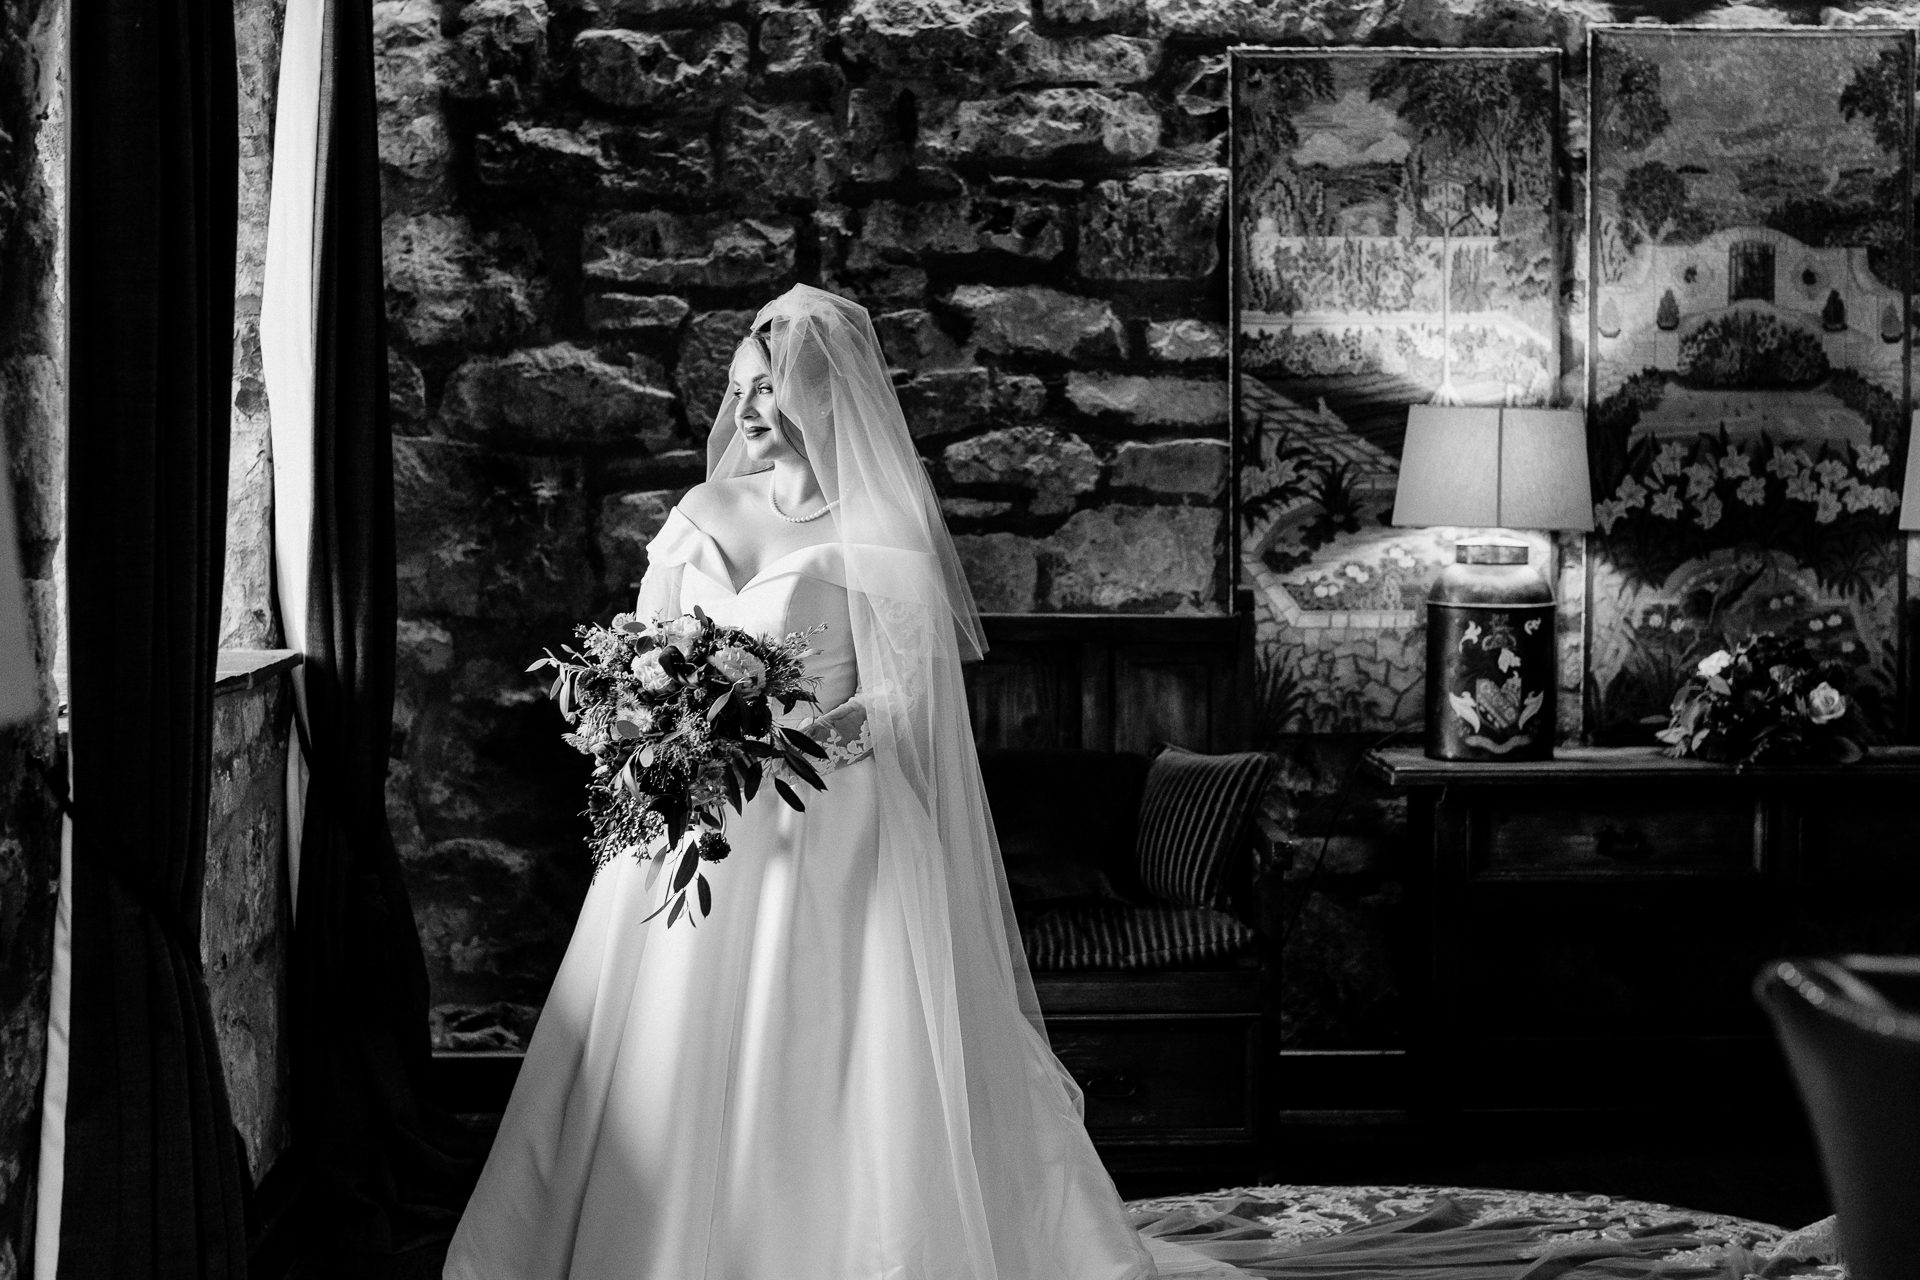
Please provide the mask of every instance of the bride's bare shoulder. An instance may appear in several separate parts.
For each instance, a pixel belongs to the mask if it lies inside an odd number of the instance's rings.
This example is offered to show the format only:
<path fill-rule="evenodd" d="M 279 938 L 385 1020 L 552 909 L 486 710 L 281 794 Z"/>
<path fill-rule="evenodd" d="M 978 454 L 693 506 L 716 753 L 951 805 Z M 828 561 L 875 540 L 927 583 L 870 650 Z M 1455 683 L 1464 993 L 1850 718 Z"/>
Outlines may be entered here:
<path fill-rule="evenodd" d="M 704 525 L 709 522 L 720 523 L 739 509 L 756 477 L 748 475 L 721 478 L 696 484 L 685 493 L 678 504 L 683 513 L 697 525 Z"/>

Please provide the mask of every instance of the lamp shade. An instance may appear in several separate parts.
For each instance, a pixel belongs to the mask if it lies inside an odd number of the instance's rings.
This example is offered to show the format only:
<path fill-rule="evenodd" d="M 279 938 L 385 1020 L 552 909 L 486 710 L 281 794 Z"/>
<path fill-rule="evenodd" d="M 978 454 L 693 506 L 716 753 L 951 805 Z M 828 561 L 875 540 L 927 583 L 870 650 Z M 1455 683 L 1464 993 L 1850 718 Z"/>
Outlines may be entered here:
<path fill-rule="evenodd" d="M 1904 531 L 1920 531 L 1920 431 L 1910 431 L 1899 523 L 1899 528 Z M 1920 429 L 1920 410 L 1912 414 L 1912 427 Z"/>
<path fill-rule="evenodd" d="M 1410 408 L 1392 523 L 1404 526 L 1460 526 L 1535 529 L 1591 530 L 1593 518 L 1583 413 L 1573 410 L 1417 405 Z"/>

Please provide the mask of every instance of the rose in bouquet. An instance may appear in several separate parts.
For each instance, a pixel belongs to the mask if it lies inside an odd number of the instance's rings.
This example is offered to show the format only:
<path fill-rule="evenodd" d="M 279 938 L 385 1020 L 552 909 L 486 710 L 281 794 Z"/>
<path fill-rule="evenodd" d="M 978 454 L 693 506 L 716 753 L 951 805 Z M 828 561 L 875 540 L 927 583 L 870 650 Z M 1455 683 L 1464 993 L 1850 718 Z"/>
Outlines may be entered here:
<path fill-rule="evenodd" d="M 1669 725 L 1656 735 L 1667 747 L 1667 755 L 1743 765 L 1767 763 L 1850 762 L 1862 756 L 1850 700 L 1843 691 L 1844 669 L 1815 660 L 1804 644 L 1766 631 L 1705 658 L 1674 697 Z"/>
<path fill-rule="evenodd" d="M 563 740 L 594 760 L 585 814 L 593 825 L 588 844 L 596 870 L 618 854 L 675 859 L 667 898 L 653 914 L 668 911 L 668 926 L 687 915 L 691 894 L 704 917 L 712 910 L 710 883 L 698 864 L 723 860 L 730 849 L 725 833 L 725 808 L 741 811 L 771 773 L 776 793 L 797 811 L 805 808 L 787 776 L 824 791 L 825 785 L 809 758 L 826 759 L 825 750 L 807 733 L 773 723 L 774 705 L 789 714 L 799 703 L 814 703 L 813 682 L 804 673 L 811 632 L 798 632 L 776 639 L 717 624 L 697 608 L 689 615 L 644 621 L 634 614 L 618 614 L 610 627 L 583 625 L 575 629 L 580 645 L 535 661 L 528 671 L 555 670 L 550 693 L 571 728 Z"/>

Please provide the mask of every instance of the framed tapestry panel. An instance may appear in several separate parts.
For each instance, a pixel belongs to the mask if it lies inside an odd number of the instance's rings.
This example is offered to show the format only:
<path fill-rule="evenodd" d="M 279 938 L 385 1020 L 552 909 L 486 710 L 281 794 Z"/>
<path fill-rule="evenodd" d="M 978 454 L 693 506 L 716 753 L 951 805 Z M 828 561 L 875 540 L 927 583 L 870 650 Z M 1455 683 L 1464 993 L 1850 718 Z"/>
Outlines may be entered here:
<path fill-rule="evenodd" d="M 1899 732 L 1902 557 L 1897 521 L 1909 423 L 1914 33 L 1906 30 L 1731 30 L 1597 26 L 1590 35 L 1588 423 L 1597 526 L 1588 548 L 1586 723 L 1596 743 L 1644 742 L 1666 718 L 1673 691 L 1703 656 L 1759 630 L 1783 631 L 1848 667 L 1868 731 L 1882 740 Z"/>
<path fill-rule="evenodd" d="M 1292 731 L 1376 731 L 1420 724 L 1424 683 L 1422 600 L 1453 544 L 1450 532 L 1388 527 L 1409 406 L 1416 404 L 1541 405 L 1554 404 L 1561 377 L 1556 136 L 1560 117 L 1557 50 L 1263 49 L 1232 49 L 1232 221 L 1236 493 L 1235 558 L 1256 616 L 1257 705 L 1252 709 L 1254 738 Z M 1532 537 L 1534 563 L 1551 567 L 1548 539 Z"/>

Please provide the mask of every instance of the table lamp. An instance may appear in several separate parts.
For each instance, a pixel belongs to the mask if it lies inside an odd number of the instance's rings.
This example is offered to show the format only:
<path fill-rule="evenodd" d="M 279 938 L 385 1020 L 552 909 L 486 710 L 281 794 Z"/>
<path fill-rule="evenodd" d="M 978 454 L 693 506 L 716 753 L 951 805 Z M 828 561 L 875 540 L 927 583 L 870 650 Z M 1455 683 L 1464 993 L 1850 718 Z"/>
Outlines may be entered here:
<path fill-rule="evenodd" d="M 1463 539 L 1456 544 L 1455 562 L 1442 571 L 1428 596 L 1425 754 L 1434 759 L 1530 761 L 1552 758 L 1557 695 L 1554 592 L 1544 572 L 1529 564 L 1526 543 L 1494 534 Z M 1591 531 L 1593 521 L 1583 413 L 1574 410 L 1418 405 L 1410 410 L 1392 518 L 1393 525 Z"/>

